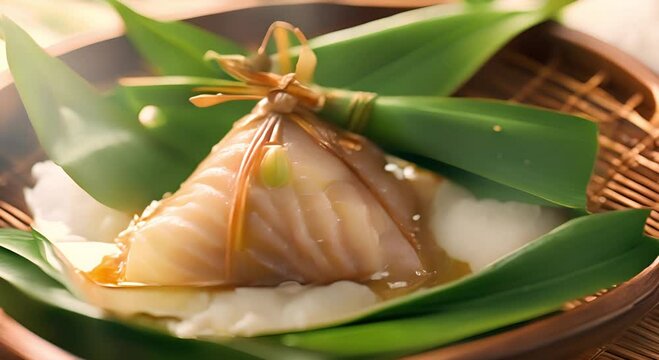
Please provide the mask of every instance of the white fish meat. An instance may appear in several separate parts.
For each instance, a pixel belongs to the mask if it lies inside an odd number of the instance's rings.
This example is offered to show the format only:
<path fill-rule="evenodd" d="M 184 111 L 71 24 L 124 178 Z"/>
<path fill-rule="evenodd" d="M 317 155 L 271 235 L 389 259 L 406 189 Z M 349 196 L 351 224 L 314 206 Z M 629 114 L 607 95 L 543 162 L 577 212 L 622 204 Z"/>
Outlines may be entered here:
<path fill-rule="evenodd" d="M 301 126 L 284 115 L 271 115 L 281 117 L 281 140 L 290 164 L 290 182 L 275 188 L 264 185 L 257 174 L 250 174 L 244 214 L 242 249 L 232 249 L 228 240 L 231 205 L 237 189 L 237 174 L 250 143 L 269 116 L 260 115 L 263 108 L 271 105 L 265 98 L 254 112 L 239 122 L 212 151 L 175 193 L 148 208 L 118 239 L 125 249 L 121 262 L 109 262 L 119 270 L 120 282 L 161 285 L 197 285 L 272 286 L 288 281 L 310 284 L 329 283 L 340 280 L 367 281 L 374 273 L 387 273 L 389 282 L 406 278 L 423 269 L 413 240 L 416 203 L 411 185 L 385 171 L 385 155 L 365 138 L 338 130 L 316 119 L 306 120 L 313 129 L 338 144 L 333 150 L 341 152 L 340 157 L 323 147 Z"/>

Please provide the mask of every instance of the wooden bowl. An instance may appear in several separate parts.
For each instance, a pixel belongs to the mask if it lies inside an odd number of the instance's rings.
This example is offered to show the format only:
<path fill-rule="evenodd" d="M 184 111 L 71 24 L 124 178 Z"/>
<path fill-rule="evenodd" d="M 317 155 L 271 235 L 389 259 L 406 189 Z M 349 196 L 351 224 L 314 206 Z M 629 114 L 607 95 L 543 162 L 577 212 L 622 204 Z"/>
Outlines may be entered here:
<path fill-rule="evenodd" d="M 651 207 L 655 209 L 645 231 L 652 236 L 659 235 L 659 154 L 656 149 L 659 132 L 659 79 L 651 71 L 618 50 L 581 33 L 550 23 L 532 29 L 516 39 L 492 59 L 456 95 L 498 98 L 576 113 L 598 122 L 601 128 L 599 160 L 589 190 L 590 209 L 596 211 L 633 207 Z M 442 348 L 412 357 L 422 359 L 491 359 L 514 358 L 552 359 L 573 357 L 604 344 L 645 315 L 659 302 L 659 262 L 655 262 L 639 275 L 614 289 L 566 305 L 562 312 L 520 325 L 509 330 Z M 309 37 L 352 26 L 399 12 L 405 9 L 319 3 L 252 7 L 236 10 L 218 9 L 217 13 L 188 19 L 192 23 L 255 47 L 271 21 L 284 20 L 300 26 Z M 30 167 L 44 157 L 9 74 L 3 73 L 0 79 L 0 227 L 22 227 L 26 222 L 17 210 L 27 211 L 21 189 L 31 184 Z M 147 73 L 144 63 L 123 36 L 110 32 L 81 38 L 50 49 L 80 74 L 101 88 L 108 88 L 120 77 Z M 28 332 L 0 316 L 0 344 L 1 357 L 43 358 L 44 342 L 14 341 L 19 331 L 21 339 L 29 339 Z M 659 317 L 655 316 L 649 326 L 638 328 L 631 342 L 614 344 L 596 354 L 622 354 L 626 358 L 650 359 L 658 350 L 659 344 L 648 339 L 659 337 L 656 331 Z M 63 351 L 59 356 L 68 357 Z"/>

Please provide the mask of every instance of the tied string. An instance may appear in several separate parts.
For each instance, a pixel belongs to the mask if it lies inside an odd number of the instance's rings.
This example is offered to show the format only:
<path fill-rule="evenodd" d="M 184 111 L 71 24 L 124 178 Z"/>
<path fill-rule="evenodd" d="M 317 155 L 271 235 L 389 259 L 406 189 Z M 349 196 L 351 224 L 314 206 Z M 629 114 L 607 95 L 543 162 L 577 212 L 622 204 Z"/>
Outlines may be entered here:
<path fill-rule="evenodd" d="M 208 53 L 206 57 L 213 57 L 228 74 L 241 82 L 227 83 L 227 86 L 218 86 L 196 87 L 194 91 L 207 92 L 215 92 L 215 94 L 202 94 L 190 98 L 191 103 L 199 107 L 209 107 L 230 101 L 243 100 L 260 100 L 276 92 L 284 92 L 296 98 L 298 104 L 311 111 L 318 112 L 325 106 L 327 94 L 317 88 L 313 88 L 302 83 L 297 78 L 297 73 L 289 73 L 285 75 L 281 75 L 269 72 L 256 71 L 250 64 L 249 59 L 236 55 L 223 56 L 215 53 Z M 362 133 L 367 127 L 377 93 L 357 91 L 349 93 L 350 99 L 348 103 L 346 126 L 347 130 L 357 133 Z"/>
<path fill-rule="evenodd" d="M 194 91 L 207 92 L 215 92 L 215 94 L 203 94 L 191 97 L 190 101 L 197 107 L 209 107 L 230 101 L 243 100 L 260 100 L 275 92 L 285 92 L 296 98 L 299 104 L 312 111 L 319 111 L 325 105 L 325 94 L 301 83 L 297 78 L 295 73 L 290 73 L 283 75 L 255 70 L 247 58 L 239 55 L 229 55 L 225 56 L 214 53 L 209 53 L 205 56 L 214 58 L 225 72 L 240 81 L 221 86 L 196 87 Z"/>
<path fill-rule="evenodd" d="M 348 107 L 347 129 L 352 132 L 359 133 L 363 132 L 368 124 L 368 123 L 377 93 L 365 92 L 354 92 L 351 97 Z"/>
<path fill-rule="evenodd" d="M 201 87 L 194 89 L 198 91 L 213 91 L 217 94 L 204 94 L 192 97 L 190 101 L 198 107 L 208 107 L 228 101 L 241 100 L 258 100 L 268 96 L 274 92 L 285 92 L 296 98 L 299 104 L 308 109 L 315 111 L 321 110 L 325 102 L 324 94 L 306 85 L 312 82 L 317 62 L 316 55 L 311 49 L 305 36 L 299 29 L 288 23 L 279 21 L 272 24 L 265 36 L 262 43 L 255 56 L 249 58 L 239 55 L 222 55 L 210 51 L 204 56 L 208 60 L 215 60 L 224 71 L 239 82 L 225 86 Z M 270 38 L 274 38 L 277 48 L 277 55 L 279 63 L 279 71 L 282 75 L 270 72 L 271 65 L 269 56 L 265 51 Z M 293 72 L 289 54 L 289 47 L 288 32 L 292 33 L 300 43 L 299 55 Z"/>
<path fill-rule="evenodd" d="M 317 63 L 317 57 L 309 45 L 305 36 L 299 29 L 286 22 L 275 22 L 269 28 L 255 56 L 249 58 L 239 55 L 228 55 L 224 56 L 212 51 L 208 52 L 205 56 L 207 60 L 215 60 L 224 71 L 239 82 L 229 82 L 224 86 L 197 87 L 193 90 L 203 92 L 215 92 L 215 94 L 204 94 L 192 97 L 190 101 L 198 107 L 209 107 L 229 101 L 242 100 L 259 100 L 269 96 L 276 92 L 284 92 L 295 98 L 297 103 L 303 107 L 314 112 L 318 112 L 325 106 L 326 96 L 324 92 L 306 85 L 312 81 Z M 364 131 L 368 123 L 377 94 L 369 92 L 352 92 L 348 103 L 346 128 L 353 132 L 360 133 Z M 266 48 L 270 38 L 274 39 L 278 50 L 276 54 L 282 75 L 270 72 L 271 62 L 266 52 Z M 292 68 L 289 49 L 290 45 L 287 32 L 292 33 L 300 42 L 299 54 L 294 72 L 291 72 Z"/>

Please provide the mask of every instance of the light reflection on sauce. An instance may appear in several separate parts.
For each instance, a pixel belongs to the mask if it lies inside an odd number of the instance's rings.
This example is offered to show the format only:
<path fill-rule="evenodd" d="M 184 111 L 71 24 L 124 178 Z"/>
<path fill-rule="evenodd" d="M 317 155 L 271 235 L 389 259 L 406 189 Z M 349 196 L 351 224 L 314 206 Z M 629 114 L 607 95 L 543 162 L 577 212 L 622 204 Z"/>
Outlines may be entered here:
<path fill-rule="evenodd" d="M 124 281 L 125 265 L 126 263 L 127 251 L 123 250 L 119 254 L 106 256 L 104 256 L 100 264 L 92 270 L 86 273 L 83 273 L 88 279 L 100 285 L 112 287 L 116 287 Z"/>
<path fill-rule="evenodd" d="M 410 274 L 407 278 L 402 280 L 398 279 L 394 282 L 384 277 L 372 280 L 366 283 L 370 288 L 384 300 L 402 296 L 423 288 L 429 288 L 453 281 L 471 273 L 470 266 L 466 263 L 452 258 L 442 249 L 437 244 L 430 223 L 433 210 L 435 194 L 441 184 L 443 179 L 431 172 L 416 168 L 410 164 L 398 159 L 392 158 L 387 166 L 388 171 L 396 174 L 401 181 L 409 181 L 415 192 L 420 209 L 419 214 L 413 215 L 413 219 L 418 222 L 419 230 L 417 234 L 417 239 L 420 245 L 419 256 L 424 269 L 420 274 Z M 400 285 L 401 281 L 407 282 L 405 286 Z"/>

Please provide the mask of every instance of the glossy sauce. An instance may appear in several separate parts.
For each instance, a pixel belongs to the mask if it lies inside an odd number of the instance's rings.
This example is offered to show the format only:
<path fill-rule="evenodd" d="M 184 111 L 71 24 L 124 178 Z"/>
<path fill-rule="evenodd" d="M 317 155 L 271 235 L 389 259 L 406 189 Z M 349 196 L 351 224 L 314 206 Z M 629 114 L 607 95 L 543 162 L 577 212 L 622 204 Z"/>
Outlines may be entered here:
<path fill-rule="evenodd" d="M 419 244 L 418 255 L 425 269 L 418 273 L 410 274 L 406 280 L 394 282 L 388 281 L 386 277 L 372 280 L 366 283 L 370 288 L 384 300 L 402 296 L 423 288 L 429 288 L 456 280 L 471 273 L 469 264 L 452 258 L 442 249 L 437 244 L 430 223 L 432 216 L 435 195 L 439 187 L 444 180 L 434 173 L 424 170 L 404 161 L 397 159 L 390 159 L 389 167 L 398 177 L 402 177 L 401 181 L 408 181 L 414 190 L 420 211 L 414 218 L 418 225 L 416 237 Z"/>

